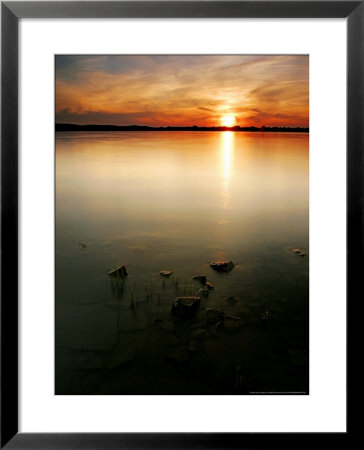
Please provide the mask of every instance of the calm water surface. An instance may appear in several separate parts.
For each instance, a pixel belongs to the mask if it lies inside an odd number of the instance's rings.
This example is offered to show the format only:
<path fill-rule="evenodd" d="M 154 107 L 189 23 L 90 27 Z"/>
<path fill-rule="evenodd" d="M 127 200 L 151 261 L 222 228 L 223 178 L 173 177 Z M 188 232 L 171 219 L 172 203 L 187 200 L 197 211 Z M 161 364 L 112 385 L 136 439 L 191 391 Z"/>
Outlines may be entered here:
<path fill-rule="evenodd" d="M 247 394 L 253 392 L 308 392 L 308 134 L 299 133 L 165 132 L 70 132 L 56 134 L 56 394 Z M 191 277 L 199 274 L 207 275 L 214 288 L 208 297 L 202 299 L 200 309 L 192 320 L 177 320 L 171 316 L 171 304 L 178 295 L 195 295 L 202 286 Z M 204 309 L 208 307 L 222 308 L 226 314 L 236 316 L 241 320 L 226 320 L 222 329 L 204 323 Z M 237 266 L 227 274 L 214 272 L 208 264 L 217 259 L 232 259 Z M 106 275 L 111 269 L 126 264 L 130 274 L 123 283 L 111 279 Z M 298 246 L 307 253 L 306 257 L 295 256 L 290 250 Z M 170 279 L 164 279 L 158 274 L 163 269 L 174 270 Z"/>

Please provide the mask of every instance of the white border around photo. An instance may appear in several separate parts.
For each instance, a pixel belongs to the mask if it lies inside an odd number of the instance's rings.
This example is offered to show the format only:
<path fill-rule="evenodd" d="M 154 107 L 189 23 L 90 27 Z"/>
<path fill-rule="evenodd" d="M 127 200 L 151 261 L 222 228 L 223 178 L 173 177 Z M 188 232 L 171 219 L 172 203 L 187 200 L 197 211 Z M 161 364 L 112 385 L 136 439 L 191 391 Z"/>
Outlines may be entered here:
<path fill-rule="evenodd" d="M 21 19 L 20 24 L 20 169 L 20 315 L 19 319 L 20 333 L 20 432 L 335 432 L 346 431 L 346 21 L 342 19 L 282 20 L 205 19 L 177 20 L 61 20 Z M 54 97 L 54 54 L 310 54 L 310 64 L 310 394 L 306 396 L 102 396 L 54 396 Z"/>

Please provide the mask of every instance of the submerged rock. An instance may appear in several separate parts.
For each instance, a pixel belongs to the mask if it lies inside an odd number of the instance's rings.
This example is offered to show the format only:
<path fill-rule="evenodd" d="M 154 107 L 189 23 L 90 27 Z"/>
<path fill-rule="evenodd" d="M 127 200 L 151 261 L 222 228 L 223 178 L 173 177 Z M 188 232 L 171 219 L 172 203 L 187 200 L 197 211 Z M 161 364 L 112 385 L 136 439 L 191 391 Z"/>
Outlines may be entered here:
<path fill-rule="evenodd" d="M 173 273 L 173 271 L 163 270 L 161 270 L 160 273 L 161 276 L 169 278 L 167 277 L 170 277 Z"/>
<path fill-rule="evenodd" d="M 215 308 L 207 308 L 205 311 L 205 319 L 206 323 L 211 324 L 216 324 L 219 322 L 224 321 L 225 315 L 223 311 L 223 310 Z"/>
<path fill-rule="evenodd" d="M 194 277 L 193 275 L 193 280 L 195 280 L 199 281 L 204 285 L 205 285 L 207 280 L 207 276 L 203 275 L 195 275 Z"/>
<path fill-rule="evenodd" d="M 294 248 L 290 249 L 292 253 L 293 253 L 297 255 L 302 257 L 306 256 L 306 254 L 302 249 L 298 248 Z"/>
<path fill-rule="evenodd" d="M 210 267 L 211 267 L 215 270 L 220 272 L 224 272 L 226 273 L 231 271 L 235 266 L 235 265 L 231 260 L 229 261 L 223 261 L 220 260 L 210 263 Z"/>
<path fill-rule="evenodd" d="M 123 265 L 111 271 L 107 274 L 109 276 L 121 278 L 123 278 L 128 275 L 127 267 L 124 265 Z"/>
<path fill-rule="evenodd" d="M 190 317 L 194 315 L 197 311 L 201 301 L 200 297 L 179 297 L 174 300 L 172 307 L 172 311 L 171 309 L 172 314 L 182 317 Z"/>

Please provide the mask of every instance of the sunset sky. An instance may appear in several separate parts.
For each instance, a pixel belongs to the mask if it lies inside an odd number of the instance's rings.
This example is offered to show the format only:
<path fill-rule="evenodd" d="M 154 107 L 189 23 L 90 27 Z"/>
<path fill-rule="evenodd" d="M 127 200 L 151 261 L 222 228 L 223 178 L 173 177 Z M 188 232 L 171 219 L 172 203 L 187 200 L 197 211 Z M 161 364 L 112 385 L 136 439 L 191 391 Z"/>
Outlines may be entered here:
<path fill-rule="evenodd" d="M 233 55 L 221 56 L 217 55 L 131 56 L 91 56 L 56 55 L 56 123 L 168 126 L 222 126 L 294 126 L 309 127 L 309 57 L 305 55 L 266 56 L 262 55 L 239 56 Z"/>

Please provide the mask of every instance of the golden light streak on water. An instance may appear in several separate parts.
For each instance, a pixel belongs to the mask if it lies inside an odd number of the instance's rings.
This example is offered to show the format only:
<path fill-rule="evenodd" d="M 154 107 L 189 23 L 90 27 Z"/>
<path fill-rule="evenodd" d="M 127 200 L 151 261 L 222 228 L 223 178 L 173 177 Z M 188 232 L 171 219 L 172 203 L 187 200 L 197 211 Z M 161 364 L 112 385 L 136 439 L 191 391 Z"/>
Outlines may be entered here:
<path fill-rule="evenodd" d="M 222 160 L 223 174 L 222 186 L 223 198 L 223 207 L 226 213 L 228 212 L 230 203 L 231 195 L 231 178 L 233 166 L 234 147 L 235 137 L 235 132 L 226 131 L 226 132 L 221 133 Z M 228 222 L 227 217 L 224 218 L 223 223 Z"/>

